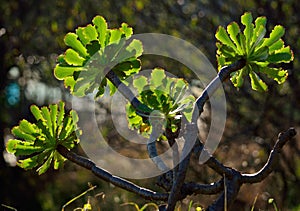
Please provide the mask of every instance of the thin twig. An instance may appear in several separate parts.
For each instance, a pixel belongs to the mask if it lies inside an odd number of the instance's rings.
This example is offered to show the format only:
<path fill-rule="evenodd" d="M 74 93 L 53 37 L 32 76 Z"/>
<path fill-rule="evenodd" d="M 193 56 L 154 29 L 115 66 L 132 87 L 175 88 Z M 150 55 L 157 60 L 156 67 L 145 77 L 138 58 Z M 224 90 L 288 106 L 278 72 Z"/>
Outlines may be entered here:
<path fill-rule="evenodd" d="M 167 201 L 168 197 L 169 194 L 165 193 L 158 193 L 148 189 L 144 188 L 141 187 L 129 181 L 111 174 L 107 171 L 101 168 L 96 166 L 96 164 L 92 161 L 84 157 L 78 155 L 68 150 L 68 149 L 61 145 L 60 145 L 58 146 L 57 147 L 57 151 L 63 156 L 69 160 L 89 170 L 99 178 L 116 186 L 137 194 L 142 197 L 146 199 L 152 200 L 156 200 Z"/>
<path fill-rule="evenodd" d="M 208 210 L 219 211 L 223 211 L 225 206 L 224 201 L 226 196 L 227 199 L 226 202 L 228 203 L 228 207 L 230 208 L 238 194 L 240 188 L 242 184 L 247 183 L 255 183 L 260 182 L 268 176 L 274 169 L 274 168 L 278 163 L 280 153 L 284 145 L 296 135 L 296 132 L 294 128 L 291 128 L 284 132 L 279 134 L 278 139 L 270 154 L 267 162 L 261 170 L 256 173 L 252 174 L 241 174 L 239 171 L 232 169 L 232 178 L 227 178 L 226 187 L 226 195 L 224 190 L 220 197 L 211 205 L 206 209 Z"/>
<path fill-rule="evenodd" d="M 163 172 L 170 170 L 169 168 L 164 162 L 158 154 L 157 151 L 156 147 L 156 143 L 157 137 L 154 136 L 156 135 L 152 133 L 151 132 L 150 137 L 147 142 L 147 151 L 149 156 L 154 164 Z"/>
<path fill-rule="evenodd" d="M 222 176 L 224 175 L 229 178 L 231 178 L 233 173 L 232 172 L 232 168 L 228 167 L 221 163 L 221 162 L 211 155 L 208 156 L 210 156 L 209 158 L 204 164 L 208 165 L 208 166 L 220 175 Z M 198 157 L 199 157 L 201 153 L 205 150 L 204 147 L 204 146 L 199 139 L 197 139 L 195 145 L 193 149 L 193 151 L 197 158 Z"/>
<path fill-rule="evenodd" d="M 152 109 L 149 108 L 149 107 L 138 100 L 133 93 L 118 77 L 111 69 L 106 75 L 106 78 L 109 79 L 122 95 L 129 101 L 136 111 L 140 116 L 148 118 Z"/>
<path fill-rule="evenodd" d="M 185 158 L 179 163 L 179 167 L 178 172 L 175 179 L 174 180 L 171 191 L 169 196 L 168 203 L 167 211 L 171 211 L 175 209 L 176 203 L 180 197 L 180 192 L 184 183 L 185 178 L 191 155 L 191 151 L 193 147 L 195 141 L 197 137 L 197 125 L 193 123 L 188 123 L 187 121 L 187 123 L 183 129 L 183 134 L 182 138 L 184 142 L 184 146 L 181 155 L 181 156 Z"/>
<path fill-rule="evenodd" d="M 293 128 L 291 128 L 284 132 L 279 134 L 275 145 L 269 156 L 268 160 L 261 170 L 253 174 L 242 174 L 242 177 L 241 182 L 246 183 L 256 183 L 260 182 L 266 178 L 274 169 L 276 165 L 278 165 L 279 156 L 283 146 L 296 135 L 296 130 Z"/>
<path fill-rule="evenodd" d="M 173 173 L 172 180 L 172 184 L 175 183 L 177 176 L 178 171 L 179 169 L 179 165 L 178 165 L 180 161 L 178 146 L 178 145 L 175 139 L 171 138 L 168 138 L 168 141 L 169 145 L 172 149 L 173 166 Z"/>
<path fill-rule="evenodd" d="M 201 95 L 196 100 L 196 102 L 194 106 L 194 112 L 198 112 L 198 115 L 193 115 L 194 118 L 198 118 L 198 116 L 200 116 L 203 110 L 204 105 L 207 101 L 209 98 L 209 96 L 212 96 L 215 91 L 221 86 L 222 82 L 224 82 L 228 77 L 229 79 L 230 74 L 244 67 L 246 63 L 246 61 L 242 59 L 243 60 L 238 60 L 238 61 L 228 66 L 223 67 L 219 72 L 217 76 L 209 83 L 203 91 Z M 198 119 L 193 119 L 193 122 L 197 120 Z"/>
<path fill-rule="evenodd" d="M 148 140 L 147 141 L 147 148 L 148 154 L 151 159 L 156 166 L 163 172 L 165 172 L 170 170 L 158 154 L 157 152 L 156 145 L 157 139 L 163 134 L 164 128 L 164 118 L 162 118 L 157 112 L 157 115 L 154 113 L 153 112 L 149 118 L 149 121 L 152 127 L 152 131 Z"/>

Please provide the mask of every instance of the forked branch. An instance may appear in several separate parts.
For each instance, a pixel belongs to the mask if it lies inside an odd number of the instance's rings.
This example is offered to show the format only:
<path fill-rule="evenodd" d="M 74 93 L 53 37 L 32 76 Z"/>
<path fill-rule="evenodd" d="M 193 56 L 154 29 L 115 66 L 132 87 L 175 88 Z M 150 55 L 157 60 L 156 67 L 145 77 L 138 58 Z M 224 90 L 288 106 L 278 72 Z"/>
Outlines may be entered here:
<path fill-rule="evenodd" d="M 278 139 L 271 153 L 267 162 L 263 168 L 256 173 L 252 174 L 242 174 L 237 170 L 225 166 L 215 158 L 211 157 L 205 164 L 211 167 L 219 173 L 224 172 L 224 177 L 217 182 L 210 184 L 184 183 L 182 184 L 180 189 L 176 196 L 177 200 L 184 199 L 186 196 L 194 194 L 204 194 L 208 195 L 220 193 L 222 190 L 222 193 L 219 197 L 213 204 L 209 206 L 207 210 L 219 211 L 224 210 L 225 203 L 229 207 L 232 205 L 243 183 L 255 183 L 260 182 L 266 178 L 274 169 L 279 158 L 279 155 L 284 145 L 296 135 L 296 132 L 294 128 L 290 128 L 285 132 L 279 134 Z M 163 201 L 169 201 L 171 193 L 159 193 L 139 186 L 129 181 L 111 174 L 105 170 L 99 167 L 92 161 L 88 159 L 70 151 L 62 145 L 59 145 L 56 150 L 67 159 L 89 170 L 99 178 L 116 186 L 136 194 L 148 200 Z M 225 174 L 226 172 L 229 177 L 228 178 Z M 169 205 L 166 209 L 170 209 Z"/>

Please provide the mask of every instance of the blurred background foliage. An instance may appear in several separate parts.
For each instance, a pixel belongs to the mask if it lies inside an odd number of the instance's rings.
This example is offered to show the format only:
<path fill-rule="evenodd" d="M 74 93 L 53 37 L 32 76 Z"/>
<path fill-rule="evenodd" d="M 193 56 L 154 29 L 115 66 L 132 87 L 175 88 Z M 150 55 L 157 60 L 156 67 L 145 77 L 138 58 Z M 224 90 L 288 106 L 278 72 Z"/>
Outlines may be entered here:
<path fill-rule="evenodd" d="M 58 172 L 52 171 L 39 177 L 35 172 L 26 172 L 15 166 L 15 159 L 5 152 L 5 141 L 11 138 L 10 128 L 24 118 L 32 120 L 29 111 L 30 104 L 45 105 L 62 99 L 67 101 L 71 98 L 61 83 L 54 78 L 53 71 L 57 56 L 65 50 L 63 39 L 66 33 L 90 22 L 95 15 L 102 15 L 108 20 L 110 27 L 117 27 L 124 21 L 134 28 L 134 33 L 155 32 L 169 34 L 187 40 L 200 49 L 216 68 L 215 47 L 216 40 L 214 36 L 218 25 L 226 26 L 231 21 L 240 21 L 240 16 L 246 11 L 251 11 L 254 17 L 267 16 L 269 30 L 279 23 L 286 28 L 285 41 L 293 49 L 295 58 L 293 64 L 285 65 L 289 72 L 288 81 L 279 87 L 271 81 L 268 93 L 257 93 L 252 91 L 247 84 L 241 90 L 235 90 L 229 82 L 224 85 L 226 91 L 228 116 L 224 137 L 215 155 L 226 164 L 245 172 L 254 172 L 263 165 L 279 132 L 294 125 L 300 134 L 300 65 L 299 61 L 300 39 L 299 35 L 300 7 L 297 0 L 251 0 L 247 1 L 237 0 L 216 1 L 200 0 L 163 0 L 159 1 L 141 0 L 112 0 L 108 1 L 98 0 L 47 0 L 43 1 L 33 0 L 13 0 L 0 2 L 0 104 L 1 108 L 0 121 L 0 203 L 14 207 L 20 210 L 59 210 L 69 200 L 88 188 L 88 183 L 99 186 L 90 195 L 97 206 L 104 210 L 130 209 L 130 206 L 120 207 L 122 203 L 131 201 L 141 204 L 147 203 L 135 195 L 128 193 L 96 179 L 92 174 L 68 162 L 64 169 Z M 266 200 L 270 197 L 275 198 L 278 207 L 284 210 L 300 210 L 300 136 L 299 136 L 285 147 L 278 168 L 262 183 L 243 187 L 234 206 L 240 210 L 249 210 L 257 195 L 256 209 L 271 209 Z M 146 68 L 160 66 L 190 81 L 194 78 L 185 68 L 177 62 L 161 58 L 148 56 L 142 58 Z M 218 178 L 211 170 L 197 164 L 197 158 L 195 158 L 188 174 L 188 179 L 200 182 L 211 182 Z M 194 196 L 182 202 L 182 208 L 191 200 L 204 206 L 213 200 L 216 196 Z M 89 199 L 85 196 L 69 206 L 67 210 L 71 210 L 84 204 Z M 144 181 L 136 181 L 149 187 L 155 179 Z M 107 137 L 114 138 L 117 132 L 108 132 Z M 203 116 L 202 121 L 209 123 L 209 115 Z M 101 192 L 105 193 L 105 197 L 92 197 Z M 125 153 L 132 154 L 127 148 Z"/>

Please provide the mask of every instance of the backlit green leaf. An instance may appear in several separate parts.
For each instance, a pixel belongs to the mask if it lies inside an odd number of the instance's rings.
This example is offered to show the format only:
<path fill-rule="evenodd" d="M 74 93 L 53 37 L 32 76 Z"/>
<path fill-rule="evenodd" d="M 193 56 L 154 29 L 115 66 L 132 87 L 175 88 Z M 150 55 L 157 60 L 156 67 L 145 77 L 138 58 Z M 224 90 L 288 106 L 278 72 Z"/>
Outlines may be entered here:
<path fill-rule="evenodd" d="M 81 42 L 85 45 L 89 43 L 90 41 L 91 40 L 87 37 L 86 36 L 84 32 L 84 27 L 78 27 L 76 30 L 76 34 L 77 34 Z"/>
<path fill-rule="evenodd" d="M 145 87 L 147 83 L 147 78 L 145 76 L 141 76 L 137 78 L 133 81 L 133 86 L 137 89 L 139 93 L 142 92 L 144 87 Z"/>
<path fill-rule="evenodd" d="M 96 40 L 97 40 L 98 36 L 97 29 L 96 31 L 95 27 L 90 24 L 85 27 L 84 28 L 83 33 L 85 36 L 89 41 L 90 42 Z"/>
<path fill-rule="evenodd" d="M 237 84 L 236 82 L 236 87 L 241 87 L 242 86 L 244 82 L 244 78 L 247 73 L 247 70 L 248 69 L 244 68 L 240 71 L 239 72 L 239 73 L 236 79 L 237 81 L 236 80 Z"/>
<path fill-rule="evenodd" d="M 65 119 L 64 117 L 63 125 L 62 129 L 59 135 L 59 139 L 62 140 L 66 139 L 70 133 L 71 133 L 73 128 L 72 127 L 71 123 L 72 119 L 68 117 L 66 117 Z"/>
<path fill-rule="evenodd" d="M 265 74 L 270 78 L 275 80 L 278 84 L 281 84 L 285 82 L 287 78 L 288 74 L 289 73 L 285 70 L 277 68 L 269 68 L 267 67 L 260 70 L 260 71 Z"/>
<path fill-rule="evenodd" d="M 84 61 L 85 61 L 85 58 L 82 58 L 76 51 L 72 49 L 68 49 L 65 54 L 65 59 L 66 61 L 69 65 L 82 66 Z"/>
<path fill-rule="evenodd" d="M 110 43 L 117 43 L 121 40 L 122 36 L 122 31 L 121 31 L 117 29 L 113 29 L 111 30 L 110 31 Z"/>
<path fill-rule="evenodd" d="M 54 169 L 56 170 L 60 168 L 62 168 L 63 165 L 66 159 L 60 154 L 56 151 L 54 153 Z"/>
<path fill-rule="evenodd" d="M 22 160 L 21 160 L 17 163 L 18 165 L 19 166 L 24 169 L 27 170 L 31 169 L 37 166 L 38 166 L 39 162 L 38 161 L 40 157 L 40 155 L 35 155 L 35 156 Z"/>
<path fill-rule="evenodd" d="M 96 16 L 92 21 L 94 25 L 95 25 L 99 35 L 99 39 L 102 49 L 106 44 L 106 37 L 107 29 L 108 27 L 106 22 L 104 18 L 100 16 Z"/>
<path fill-rule="evenodd" d="M 13 135 L 21 139 L 24 139 L 29 141 L 33 141 L 37 138 L 34 135 L 30 134 L 28 134 L 24 132 L 17 126 L 13 128 L 12 131 Z"/>
<path fill-rule="evenodd" d="M 249 53 L 252 54 L 252 52 L 253 52 L 255 48 L 257 48 L 261 46 L 263 42 L 263 39 L 266 33 L 266 29 L 265 26 L 261 25 L 260 26 L 257 30 L 257 31 L 253 32 L 255 33 L 253 34 L 257 36 L 253 36 L 251 44 L 251 49 L 250 47 Z"/>
<path fill-rule="evenodd" d="M 84 57 L 88 56 L 86 49 L 78 39 L 78 36 L 74 33 L 68 33 L 65 37 L 64 41 L 66 44 L 68 46 L 72 48 L 77 51 L 77 52 L 81 54 L 80 55 Z"/>
<path fill-rule="evenodd" d="M 127 77 L 136 73 L 140 70 L 141 66 L 141 64 L 139 60 L 128 60 L 126 61 L 118 64 L 111 70 L 114 71 L 121 80 L 125 80 Z"/>
<path fill-rule="evenodd" d="M 170 96 L 173 97 L 174 101 L 173 105 L 178 103 L 183 99 L 185 99 L 182 97 L 186 94 L 187 90 L 187 83 L 183 80 L 177 80 L 172 90 L 173 94 Z"/>
<path fill-rule="evenodd" d="M 37 126 L 41 131 L 48 143 L 55 144 L 55 138 L 51 133 L 51 132 L 48 127 L 46 122 L 44 121 L 38 120 L 36 124 Z"/>
<path fill-rule="evenodd" d="M 224 45 L 219 47 L 219 51 L 218 53 L 223 55 L 228 58 L 233 58 L 237 56 L 235 51 L 231 47 Z"/>
<path fill-rule="evenodd" d="M 57 116 L 57 124 L 59 127 L 62 123 L 65 113 L 65 108 L 64 110 L 65 103 L 62 101 L 60 101 L 58 105 L 59 111 L 58 115 Z"/>
<path fill-rule="evenodd" d="M 252 23 L 253 19 L 251 13 L 247 12 L 245 14 L 241 16 L 241 22 L 244 26 L 245 25 L 244 33 L 246 40 L 246 51 L 249 52 L 251 42 L 253 34 L 253 29 L 254 27 Z"/>
<path fill-rule="evenodd" d="M 44 119 L 41 112 L 37 106 L 36 105 L 32 105 L 31 104 L 30 109 L 32 113 L 36 119 L 36 120 L 43 119 Z"/>
<path fill-rule="evenodd" d="M 193 106 L 193 103 L 195 100 L 194 96 L 190 95 L 188 96 L 180 103 L 188 105 L 184 108 L 183 113 L 188 121 L 191 122 L 192 120 L 193 108 L 192 110 Z"/>
<path fill-rule="evenodd" d="M 143 46 L 141 42 L 141 41 L 134 39 L 126 48 L 127 51 L 130 52 L 131 57 L 138 57 L 142 55 L 143 51 Z"/>
<path fill-rule="evenodd" d="M 254 43 L 258 41 L 256 40 L 260 40 L 265 36 L 266 30 L 266 17 L 259 17 L 257 18 L 256 18 L 255 22 L 255 26 L 252 39 L 251 43 Z"/>
<path fill-rule="evenodd" d="M 51 153 L 48 157 L 46 161 L 37 169 L 38 174 L 40 175 L 44 173 L 48 170 L 53 159 L 54 152 L 51 152 Z"/>
<path fill-rule="evenodd" d="M 226 45 L 236 50 L 237 50 L 234 44 L 230 39 L 226 31 L 223 27 L 219 26 L 218 31 L 217 29 L 216 37 L 219 41 L 225 45 Z"/>
<path fill-rule="evenodd" d="M 293 60 L 293 53 L 291 51 L 289 45 L 288 47 L 282 48 L 278 50 L 274 50 L 276 51 L 270 55 L 267 60 L 268 62 L 272 63 L 291 62 L 289 61 Z"/>
<path fill-rule="evenodd" d="M 19 140 L 13 139 L 12 139 L 7 143 L 6 148 L 8 152 L 17 155 L 15 156 L 26 155 L 30 155 L 34 153 L 40 152 L 44 149 L 40 146 L 35 146 L 33 142 L 27 142 Z"/>
<path fill-rule="evenodd" d="M 76 122 L 77 123 L 79 120 L 78 113 L 77 115 L 76 111 L 72 110 L 70 112 L 70 116 L 72 119 L 73 124 L 74 126 Z"/>
<path fill-rule="evenodd" d="M 129 24 L 123 23 L 122 22 L 121 27 L 122 31 L 125 35 L 126 38 L 129 38 L 133 33 L 133 32 L 132 28 L 127 25 Z"/>
<path fill-rule="evenodd" d="M 71 94 L 72 92 L 73 94 L 74 87 L 76 83 L 76 82 L 73 77 L 74 76 L 68 76 L 70 77 L 65 77 L 64 80 L 65 80 L 64 83 L 65 87 L 70 87 Z"/>
<path fill-rule="evenodd" d="M 270 46 L 276 42 L 284 35 L 285 31 L 285 29 L 280 25 L 276 25 L 278 26 L 275 26 L 271 33 L 269 38 L 265 39 L 264 43 L 262 44 L 265 46 Z"/>
<path fill-rule="evenodd" d="M 57 127 L 57 119 L 56 121 L 57 116 L 58 108 L 57 104 L 53 104 L 49 106 L 50 111 L 50 115 L 52 124 L 52 128 L 54 136 L 56 135 L 57 129 L 56 131 Z"/>
<path fill-rule="evenodd" d="M 81 71 L 85 69 L 82 67 L 66 67 L 57 65 L 54 70 L 54 74 L 57 79 L 63 79 L 67 77 L 68 76 L 73 76 L 74 72 L 77 71 Z"/>
<path fill-rule="evenodd" d="M 35 129 L 34 124 L 32 124 L 26 120 L 22 120 L 19 124 L 19 129 L 23 132 L 27 134 L 29 134 L 35 136 L 35 135 L 37 132 L 36 127 Z"/>
<path fill-rule="evenodd" d="M 107 84 L 109 88 L 109 92 L 111 96 L 117 91 L 117 88 L 113 85 L 111 81 L 107 80 Z"/>
<path fill-rule="evenodd" d="M 242 51 L 245 56 L 247 55 L 246 38 L 244 34 L 243 33 L 239 33 L 238 35 L 238 39 L 241 46 Z"/>
<path fill-rule="evenodd" d="M 269 50 L 270 54 L 274 52 L 276 50 L 278 50 L 284 47 L 284 43 L 282 39 L 279 39 L 278 41 L 274 43 L 270 46 L 269 45 Z"/>
<path fill-rule="evenodd" d="M 235 22 L 233 22 L 227 26 L 227 30 L 229 35 L 231 39 L 237 47 L 238 53 L 242 54 L 242 50 L 239 42 L 237 36 L 240 32 L 240 29 L 237 23 Z"/>
<path fill-rule="evenodd" d="M 267 90 L 267 85 L 259 78 L 257 74 L 252 71 L 251 71 L 249 75 L 250 76 L 252 89 L 258 91 L 263 92 Z"/>
<path fill-rule="evenodd" d="M 163 81 L 162 83 L 163 80 L 166 76 L 163 69 L 156 68 L 152 71 L 151 75 L 150 84 L 154 86 L 155 87 L 160 87 L 158 86 L 162 85 Z"/>
<path fill-rule="evenodd" d="M 47 107 L 43 107 L 41 108 L 42 114 L 43 116 L 46 121 L 44 122 L 46 123 L 48 128 L 47 128 L 49 131 L 52 137 L 54 133 L 52 126 L 52 123 L 49 109 Z"/>

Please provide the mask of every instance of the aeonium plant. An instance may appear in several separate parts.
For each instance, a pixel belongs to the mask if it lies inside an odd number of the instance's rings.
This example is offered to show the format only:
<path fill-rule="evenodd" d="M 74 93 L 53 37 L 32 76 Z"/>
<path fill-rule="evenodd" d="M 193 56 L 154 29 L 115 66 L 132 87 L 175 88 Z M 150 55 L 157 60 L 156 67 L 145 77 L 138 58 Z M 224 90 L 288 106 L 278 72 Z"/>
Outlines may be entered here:
<path fill-rule="evenodd" d="M 53 162 L 54 169 L 59 169 L 66 160 L 56 149 L 58 145 L 62 145 L 68 149 L 74 148 L 79 142 L 79 138 L 81 131 L 77 128 L 78 117 L 75 111 L 71 110 L 68 114 L 65 110 L 64 106 L 65 106 L 64 102 L 60 102 L 57 104 L 53 104 L 48 107 L 39 108 L 33 104 L 30 109 L 37 122 L 35 123 L 31 123 L 26 120 L 21 120 L 18 126 L 13 127 L 12 132 L 13 135 L 19 139 L 10 139 L 7 145 L 7 151 L 16 155 L 17 156 L 23 156 L 23 158 L 19 160 L 18 165 L 26 170 L 37 167 L 38 174 L 44 174 Z"/>
<path fill-rule="evenodd" d="M 173 132 L 177 131 L 183 114 L 187 120 L 191 123 L 193 108 L 193 104 L 195 100 L 194 96 L 188 93 L 188 83 L 184 79 L 167 76 L 164 70 L 156 67 L 152 72 L 149 78 L 142 76 L 135 77 L 133 81 L 133 85 L 139 93 L 137 97 L 141 102 L 149 107 L 153 111 L 150 114 L 150 120 L 139 115 L 130 103 L 127 103 L 126 110 L 129 126 L 132 129 L 138 129 L 139 132 L 147 137 L 152 132 L 151 121 L 155 119 L 163 125 L 159 126 L 163 129 L 169 128 Z M 162 135 L 161 138 L 166 139 Z"/>
<path fill-rule="evenodd" d="M 244 30 L 240 29 L 239 25 L 235 22 L 230 23 L 227 27 L 227 30 L 221 26 L 217 29 L 216 37 L 219 42 L 217 44 L 217 59 L 219 68 L 232 64 L 238 60 L 242 59 L 246 59 L 246 65 L 240 70 L 233 73 L 230 78 L 235 87 L 240 87 L 243 85 L 245 77 L 249 75 L 251 82 L 252 89 L 258 91 L 267 91 L 267 85 L 260 76 L 262 73 L 266 75 L 280 84 L 284 83 L 288 75 L 287 71 L 280 67 L 280 63 L 288 63 L 293 60 L 293 53 L 289 46 L 285 46 L 282 38 L 286 30 L 280 25 L 276 25 L 268 37 L 265 37 L 267 31 L 266 27 L 267 17 L 258 17 L 253 24 L 253 19 L 251 13 L 247 12 L 241 16 L 241 22 L 244 26 Z"/>
<path fill-rule="evenodd" d="M 142 55 L 143 50 L 141 42 L 135 39 L 133 40 L 129 40 L 134 31 L 127 24 L 123 23 L 120 28 L 113 29 L 109 29 L 106 20 L 100 16 L 96 16 L 92 21 L 93 24 L 90 24 L 84 27 L 78 27 L 75 31 L 75 33 L 71 32 L 66 35 L 64 39 L 65 44 L 69 47 L 66 52 L 58 57 L 58 63 L 54 70 L 55 77 L 60 80 L 64 80 L 65 86 L 70 88 L 70 90 L 73 95 L 81 97 L 93 92 L 97 91 L 96 97 L 102 96 L 104 92 L 105 87 L 109 87 L 112 95 L 116 91 L 116 87 L 105 76 L 111 69 L 118 77 L 122 81 L 131 75 L 138 73 L 141 67 L 140 60 L 137 58 Z"/>

